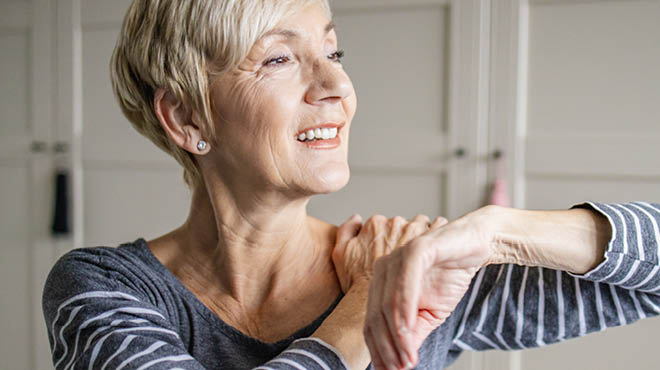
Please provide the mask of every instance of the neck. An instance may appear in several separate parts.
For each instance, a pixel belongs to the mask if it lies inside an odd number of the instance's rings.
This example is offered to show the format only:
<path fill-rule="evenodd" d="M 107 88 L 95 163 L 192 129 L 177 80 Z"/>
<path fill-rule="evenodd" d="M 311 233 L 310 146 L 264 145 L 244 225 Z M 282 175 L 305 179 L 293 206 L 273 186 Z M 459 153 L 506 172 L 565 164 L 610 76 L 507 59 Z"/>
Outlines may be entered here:
<path fill-rule="evenodd" d="M 247 310 L 260 309 L 265 303 L 279 300 L 293 292 L 336 283 L 336 276 L 331 258 L 336 228 L 306 215 L 306 206 L 309 198 L 284 201 L 275 197 L 246 191 L 238 193 L 229 191 L 228 187 L 208 184 L 194 189 L 189 217 L 185 224 L 168 237 L 176 243 L 170 243 L 169 254 L 161 253 L 160 259 L 194 292 L 203 299 L 207 294 L 212 300 L 226 302 L 228 298 Z"/>

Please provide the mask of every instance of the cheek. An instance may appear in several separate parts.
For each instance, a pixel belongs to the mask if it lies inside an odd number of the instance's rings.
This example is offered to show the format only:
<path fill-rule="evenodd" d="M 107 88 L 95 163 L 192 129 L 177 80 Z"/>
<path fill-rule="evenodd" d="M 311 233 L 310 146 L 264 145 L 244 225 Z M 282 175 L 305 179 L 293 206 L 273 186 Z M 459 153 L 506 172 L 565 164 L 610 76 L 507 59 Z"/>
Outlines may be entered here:
<path fill-rule="evenodd" d="M 248 82 L 239 83 L 228 89 L 227 95 L 221 105 L 224 107 L 224 111 L 220 111 L 220 115 L 223 119 L 224 123 L 231 127 L 231 129 L 237 129 L 241 131 L 254 132 L 258 123 L 264 114 L 262 106 L 266 105 L 263 92 L 259 85 L 256 81 L 246 81 Z"/>
<path fill-rule="evenodd" d="M 213 96 L 217 98 L 217 136 L 221 147 L 228 151 L 222 155 L 235 165 L 239 163 L 249 163 L 253 166 L 269 168 L 282 166 L 280 162 L 289 158 L 291 149 L 288 141 L 292 140 L 295 133 L 295 128 L 303 117 L 299 114 L 300 99 L 296 97 L 299 93 L 292 84 L 268 79 L 256 79 L 251 75 L 251 79 L 245 79 L 229 86 L 221 93 Z"/>

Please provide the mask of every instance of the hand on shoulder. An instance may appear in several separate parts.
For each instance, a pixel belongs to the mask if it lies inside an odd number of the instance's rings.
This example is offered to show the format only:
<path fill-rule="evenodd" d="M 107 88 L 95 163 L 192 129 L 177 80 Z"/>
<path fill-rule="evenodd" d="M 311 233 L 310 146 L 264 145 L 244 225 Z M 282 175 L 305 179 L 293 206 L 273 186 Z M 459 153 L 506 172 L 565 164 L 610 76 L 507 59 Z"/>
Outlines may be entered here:
<path fill-rule="evenodd" d="M 354 215 L 338 228 L 336 242 L 332 257 L 343 292 L 346 293 L 353 284 L 370 281 L 373 274 L 374 264 L 378 258 L 388 255 L 397 248 L 403 246 L 418 236 L 426 232 L 430 229 L 439 227 L 447 222 L 444 218 L 439 218 L 432 224 L 426 215 L 418 215 L 412 221 L 398 216 L 389 219 L 381 215 L 374 215 L 362 224 L 362 218 L 358 215 Z"/>

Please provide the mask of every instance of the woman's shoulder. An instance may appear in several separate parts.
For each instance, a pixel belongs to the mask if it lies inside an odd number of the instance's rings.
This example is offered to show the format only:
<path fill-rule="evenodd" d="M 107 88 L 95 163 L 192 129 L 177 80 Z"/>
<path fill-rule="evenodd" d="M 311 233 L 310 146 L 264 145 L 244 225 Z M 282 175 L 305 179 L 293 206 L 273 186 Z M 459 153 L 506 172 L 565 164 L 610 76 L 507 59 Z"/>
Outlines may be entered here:
<path fill-rule="evenodd" d="M 317 218 L 308 215 L 308 219 L 310 223 L 315 230 L 317 235 L 321 235 L 329 241 L 331 245 L 334 245 L 337 233 L 339 228 L 338 226 Z"/>
<path fill-rule="evenodd" d="M 133 242 L 123 244 L 117 247 L 96 247 L 75 249 L 60 257 L 51 270 L 44 286 L 43 302 L 44 306 L 51 302 L 59 302 L 73 296 L 93 292 L 120 292 L 150 300 L 148 287 L 160 285 L 153 283 L 157 281 L 163 283 L 164 278 L 150 259 L 144 239 L 139 239 Z"/>
<path fill-rule="evenodd" d="M 105 246 L 82 248 L 72 250 L 60 257 L 53 267 L 49 276 L 56 274 L 65 276 L 70 275 L 80 276 L 91 275 L 97 278 L 101 278 L 130 268 L 136 266 L 143 268 L 150 264 L 145 255 L 145 240 L 140 238 L 133 242 L 122 244 L 116 247 L 111 247 Z"/>

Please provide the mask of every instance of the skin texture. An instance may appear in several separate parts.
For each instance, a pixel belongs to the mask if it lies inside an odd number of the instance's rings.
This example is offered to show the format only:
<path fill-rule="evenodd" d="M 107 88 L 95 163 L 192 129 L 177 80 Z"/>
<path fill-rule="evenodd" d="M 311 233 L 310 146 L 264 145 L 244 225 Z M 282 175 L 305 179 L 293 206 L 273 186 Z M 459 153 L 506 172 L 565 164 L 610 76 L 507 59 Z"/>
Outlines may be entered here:
<path fill-rule="evenodd" d="M 365 329 L 365 336 L 375 368 L 380 369 L 408 368 L 418 363 L 417 352 L 425 338 L 449 316 L 463 296 L 476 272 L 487 264 L 515 263 L 521 265 L 538 266 L 581 274 L 594 268 L 603 261 L 605 248 L 611 236 L 610 226 L 605 217 L 589 210 L 579 209 L 564 211 L 530 211 L 488 206 L 455 220 L 440 228 L 430 230 L 407 245 L 378 260 L 371 285 Z"/>

